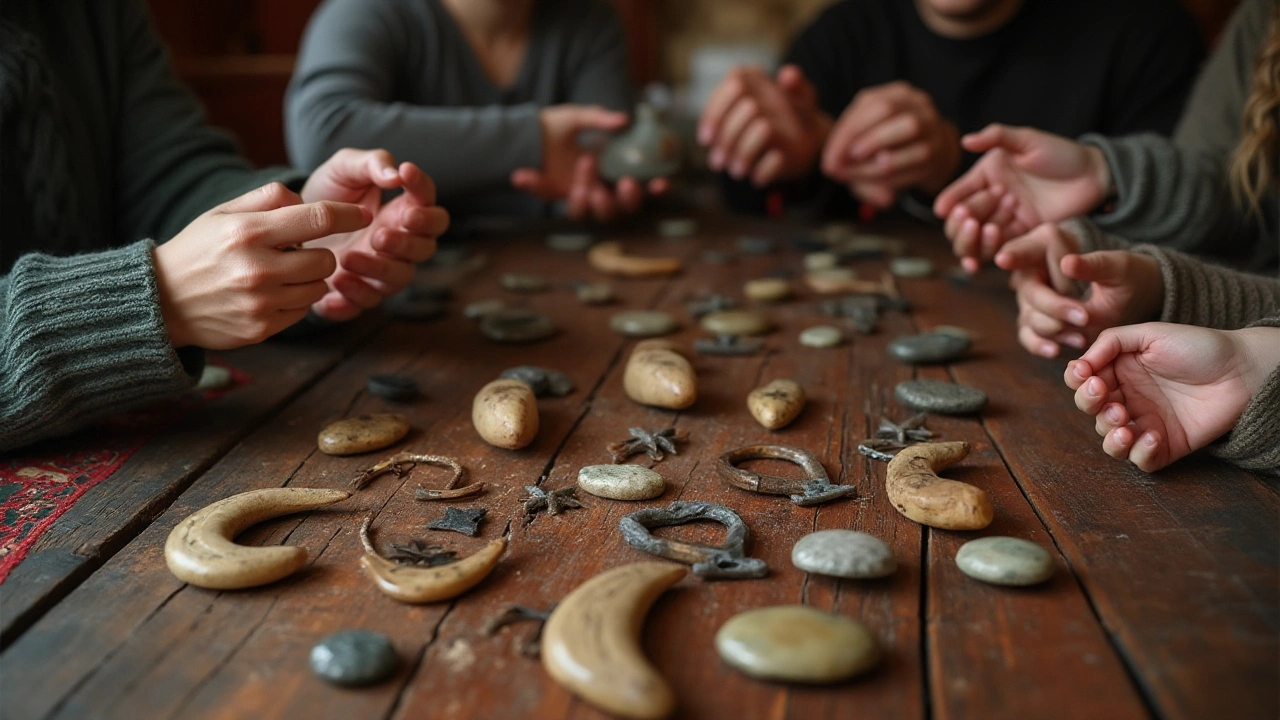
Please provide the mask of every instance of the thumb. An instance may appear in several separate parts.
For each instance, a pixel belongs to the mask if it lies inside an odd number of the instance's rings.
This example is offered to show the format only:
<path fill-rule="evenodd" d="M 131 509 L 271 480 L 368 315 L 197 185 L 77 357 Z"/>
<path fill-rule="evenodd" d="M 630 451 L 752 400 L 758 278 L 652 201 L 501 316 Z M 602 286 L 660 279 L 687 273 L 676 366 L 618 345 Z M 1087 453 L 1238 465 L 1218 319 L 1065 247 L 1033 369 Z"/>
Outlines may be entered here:
<path fill-rule="evenodd" d="M 1153 324 L 1145 324 L 1120 326 L 1106 329 L 1078 360 L 1086 362 L 1097 373 L 1105 366 L 1111 363 L 1121 354 L 1142 352 L 1149 345 L 1153 337 L 1149 331 Z"/>
<path fill-rule="evenodd" d="M 961 142 L 965 149 L 974 153 L 985 152 L 993 148 L 1000 147 L 1012 153 L 1019 153 L 1028 150 L 1035 132 L 1027 128 L 1015 127 L 994 123 L 987 126 L 978 132 L 966 135 L 962 138 Z"/>
<path fill-rule="evenodd" d="M 1005 244 L 995 256 L 994 261 L 997 266 L 1008 271 L 1029 270 L 1043 267 L 1046 261 L 1047 247 L 1046 236 L 1048 226 L 1043 226 Z"/>
<path fill-rule="evenodd" d="M 291 206 L 303 204 L 302 198 L 279 182 L 273 182 L 250 191 L 242 195 L 232 199 L 215 208 L 212 212 L 226 214 L 231 214 L 268 211 Z"/>
<path fill-rule="evenodd" d="M 790 100 L 795 104 L 802 107 L 816 107 L 817 101 L 816 89 L 796 64 L 787 64 L 780 69 L 777 76 L 778 85 Z"/>
<path fill-rule="evenodd" d="M 625 126 L 628 121 L 628 116 L 625 112 L 612 111 L 600 106 L 580 106 L 573 109 L 568 118 L 572 131 L 578 131 L 588 129 L 616 130 Z"/>
<path fill-rule="evenodd" d="M 1064 256 L 1059 264 L 1064 275 L 1076 280 L 1110 286 L 1120 286 L 1130 282 L 1129 271 L 1131 265 L 1128 252 L 1117 250 L 1092 252 L 1085 254 L 1069 254 Z"/>
<path fill-rule="evenodd" d="M 544 174 L 540 170 L 526 167 L 518 168 L 511 173 L 510 179 L 512 186 L 521 191 L 545 198 L 550 192 L 550 185 Z"/>

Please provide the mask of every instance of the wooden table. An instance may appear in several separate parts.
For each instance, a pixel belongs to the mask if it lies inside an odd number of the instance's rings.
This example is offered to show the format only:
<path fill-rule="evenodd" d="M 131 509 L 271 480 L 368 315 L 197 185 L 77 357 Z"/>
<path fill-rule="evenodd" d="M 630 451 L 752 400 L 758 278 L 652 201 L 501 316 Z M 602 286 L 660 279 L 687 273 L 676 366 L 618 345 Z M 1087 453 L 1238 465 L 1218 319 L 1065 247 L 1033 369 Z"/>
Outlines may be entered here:
<path fill-rule="evenodd" d="M 673 279 L 618 281 L 621 305 L 583 308 L 563 285 L 593 276 L 581 255 L 550 252 L 538 236 L 468 240 L 490 262 L 462 285 L 446 319 L 418 324 L 371 317 L 333 335 L 251 348 L 220 356 L 254 378 L 156 438 L 59 520 L 0 589 L 0 714 L 8 718 L 434 718 L 603 717 L 551 681 L 539 663 L 513 650 L 528 626 L 482 635 L 484 621 L 509 603 L 545 608 L 605 568 L 654 559 L 624 544 L 616 526 L 626 512 L 679 499 L 723 502 L 741 513 L 753 533 L 748 552 L 772 568 L 766 580 L 709 582 L 690 576 L 660 598 L 647 619 L 644 648 L 676 690 L 679 717 L 1274 718 L 1280 715 L 1280 502 L 1275 484 L 1207 458 L 1192 458 L 1153 476 L 1109 458 L 1061 379 L 1063 362 L 1034 359 L 1015 344 L 1012 298 L 995 270 L 962 287 L 939 278 L 898 281 L 914 311 L 884 315 L 878 333 L 833 350 L 799 346 L 798 330 L 822 322 L 812 292 L 768 310 L 781 328 L 767 338 L 768 353 L 746 358 L 695 356 L 701 399 L 679 414 L 637 406 L 621 390 L 622 365 L 634 342 L 608 331 L 608 317 L 622 307 L 667 309 L 685 322 L 675 339 L 688 348 L 699 333 L 683 307 L 687 298 L 712 292 L 740 295 L 741 282 L 779 268 L 800 272 L 802 255 L 783 241 L 777 254 L 708 265 L 704 249 L 730 250 L 743 230 L 787 238 L 790 228 L 708 217 L 697 240 L 661 240 L 643 232 L 627 238 L 635 249 L 684 256 L 687 270 Z M 275 486 L 343 488 L 360 469 L 401 449 L 453 455 L 490 489 L 470 503 L 489 509 L 479 538 L 423 531 L 443 508 L 413 500 L 413 486 L 442 482 L 442 471 L 421 467 L 402 481 L 385 475 L 341 505 L 262 524 L 244 535 L 242 542 L 306 546 L 311 564 L 286 581 L 248 591 L 213 592 L 181 584 L 166 569 L 161 552 L 168 532 L 192 511 L 237 492 Z M 992 401 L 980 418 L 930 417 L 929 429 L 973 444 L 973 454 L 947 475 L 986 488 L 996 507 L 995 523 L 980 533 L 925 529 L 895 512 L 883 494 L 885 466 L 855 451 L 883 415 L 899 420 L 909 414 L 891 398 L 895 383 L 914 376 L 953 380 L 986 389 Z M 795 687 L 750 680 L 720 663 L 711 640 L 721 624 L 744 609 L 801 602 L 861 619 L 879 637 L 887 653 L 878 671 L 835 687 Z M 490 578 L 454 602 L 408 607 L 378 593 L 359 570 L 358 526 L 371 511 L 380 543 L 429 535 L 466 555 L 506 533 L 510 550 Z M 605 447 L 633 426 L 655 429 L 674 424 L 690 433 L 690 443 L 656 467 L 670 483 L 662 498 L 642 504 L 586 498 L 589 507 L 525 524 L 520 502 L 525 484 L 558 489 L 574 482 L 580 466 L 609 462 Z M 804 447 L 821 458 L 835 482 L 857 485 L 860 499 L 810 508 L 728 487 L 711 469 L 720 452 L 759 441 Z M 540 399 L 541 431 L 531 446 L 515 453 L 483 444 L 470 423 L 471 398 L 480 386 L 517 363 L 568 371 L 578 386 L 569 397 Z M 878 581 L 841 581 L 799 572 L 788 557 L 801 536 L 828 527 L 861 529 L 888 541 L 900 562 L 896 574 Z M 366 690 L 337 689 L 311 675 L 307 653 L 320 638 L 349 627 L 375 629 L 392 637 L 403 664 L 393 679 Z M 1059 572 L 1040 588 L 1004 589 L 969 580 L 953 564 L 960 544 L 986 534 L 1028 538 L 1053 552 Z M 316 452 L 316 432 L 329 418 L 383 411 L 404 412 L 416 430 L 395 449 L 344 459 Z M 565 327 L 555 339 L 530 346 L 492 345 L 459 312 L 465 302 L 494 295 L 547 312 Z M 970 356 L 950 366 L 915 369 L 887 359 L 886 342 L 901 334 L 940 324 L 965 325 L 979 337 Z M 805 387 L 810 403 L 796 424 L 776 433 L 761 429 L 746 412 L 744 398 L 753 387 L 786 376 Z M 365 378 L 376 371 L 411 374 L 426 391 L 421 402 L 396 407 L 364 391 Z M 501 290 L 497 278 L 505 271 L 540 272 L 557 281 L 552 292 L 521 297 Z M 934 230 L 890 228 L 917 253 L 949 266 L 946 246 Z M 715 542 L 716 526 L 659 530 L 660 535 Z M 864 276 L 877 277 L 882 260 L 857 261 Z"/>

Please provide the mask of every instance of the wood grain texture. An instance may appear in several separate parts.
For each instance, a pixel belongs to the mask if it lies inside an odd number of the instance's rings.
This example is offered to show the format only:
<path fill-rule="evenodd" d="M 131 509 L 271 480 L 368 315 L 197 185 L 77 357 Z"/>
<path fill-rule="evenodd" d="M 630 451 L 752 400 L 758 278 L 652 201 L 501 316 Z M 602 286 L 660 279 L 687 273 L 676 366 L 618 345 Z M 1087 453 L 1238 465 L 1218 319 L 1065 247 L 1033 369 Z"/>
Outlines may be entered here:
<path fill-rule="evenodd" d="M 772 568 L 764 580 L 706 581 L 689 575 L 659 599 L 645 622 L 644 651 L 675 690 L 678 717 L 1089 717 L 1205 716 L 1208 698 L 1234 710 L 1265 710 L 1275 665 L 1263 662 L 1274 643 L 1276 530 L 1259 527 L 1276 506 L 1276 493 L 1253 476 L 1210 461 L 1179 466 L 1151 480 L 1102 455 L 1052 363 L 1031 359 L 1012 340 L 1009 293 L 984 278 L 964 289 L 936 279 L 899 282 L 917 310 L 885 315 L 879 333 L 830 350 L 799 346 L 798 331 L 825 322 L 812 295 L 766 309 L 780 329 L 766 338 L 767 352 L 753 357 L 692 356 L 700 400 L 683 412 L 641 407 L 622 392 L 623 361 L 635 343 L 607 330 L 609 315 L 623 307 L 666 309 L 684 322 L 673 339 L 687 349 L 699 334 L 683 303 L 711 291 L 739 296 L 742 281 L 779 269 L 800 271 L 799 253 L 740 257 L 728 267 L 702 263 L 703 249 L 731 250 L 740 231 L 786 237 L 788 228 L 705 218 L 699 240 L 626 239 L 690 261 L 685 272 L 671 279 L 617 281 L 621 304 L 583 308 L 565 287 L 567 280 L 594 278 L 581 254 L 549 253 L 539 239 L 473 240 L 467 246 L 490 257 L 489 267 L 469 280 L 447 318 L 428 324 L 392 323 L 213 463 L 164 513 L 0 654 L 0 686 L 6 717 L 291 718 L 601 718 L 606 716 L 570 695 L 514 647 L 533 628 L 520 623 L 485 636 L 484 623 L 511 602 L 544 609 L 602 570 L 651 558 L 623 543 L 616 524 L 628 511 L 683 500 L 719 501 L 739 511 L 752 532 L 746 550 Z M 344 487 L 360 470 L 401 450 L 455 456 L 488 490 L 455 505 L 489 510 L 478 537 L 424 531 L 445 505 L 414 501 L 414 486 L 441 487 L 450 471 L 421 465 L 404 478 L 382 474 L 345 504 L 250 529 L 240 542 L 298 544 L 309 549 L 310 566 L 280 583 L 249 591 L 215 593 L 184 586 L 165 571 L 161 552 L 167 531 L 195 508 L 255 486 Z M 855 451 L 884 415 L 899 421 L 909 414 L 891 398 L 894 384 L 916 376 L 964 381 L 988 390 L 993 406 L 980 417 L 930 418 L 928 426 L 944 439 L 969 441 L 974 453 L 944 475 L 980 486 L 993 496 L 997 520 L 983 532 L 930 531 L 897 514 L 884 495 L 884 466 Z M 753 681 L 720 663 L 711 640 L 722 623 L 745 609 L 799 602 L 855 617 L 868 625 L 886 649 L 882 667 L 848 683 L 816 688 Z M 421 537 L 467 555 L 508 534 L 508 552 L 488 578 L 452 602 L 410 607 L 380 594 L 359 568 L 358 526 L 371 512 L 378 547 Z M 580 494 L 586 507 L 527 520 L 520 502 L 526 484 L 553 490 L 574 484 L 580 466 L 609 462 L 606 446 L 637 425 L 653 431 L 673 424 L 690 435 L 678 454 L 654 466 L 669 483 L 662 497 L 625 503 Z M 724 450 L 759 443 L 796 445 L 817 455 L 835 483 L 858 486 L 858 497 L 811 508 L 733 488 L 715 475 L 714 461 Z M 567 397 L 538 399 L 542 427 L 530 447 L 510 452 L 484 444 L 470 423 L 473 393 L 509 366 L 532 363 L 567 371 L 579 388 Z M 306 655 L 318 639 L 350 627 L 380 630 L 392 637 L 403 664 L 390 682 L 357 691 L 329 687 L 310 673 Z M 808 532 L 831 528 L 861 529 L 887 541 L 900 565 L 891 577 L 863 582 L 808 575 L 790 565 L 791 546 Z M 992 533 L 1026 537 L 1053 552 L 1059 571 L 1046 586 L 1013 590 L 984 585 L 959 573 L 953 557 L 963 541 Z M 327 419 L 386 410 L 407 414 L 416 430 L 396 447 L 362 456 L 329 458 L 315 451 L 315 432 Z M 567 326 L 555 339 L 529 346 L 495 346 L 457 311 L 467 301 L 495 296 L 551 314 Z M 917 370 L 889 359 L 885 347 L 892 337 L 943 322 L 968 326 L 980 334 L 973 353 L 953 366 Z M 798 381 L 810 400 L 797 420 L 779 432 L 763 429 L 746 412 L 748 391 L 779 377 Z M 414 376 L 425 394 L 419 402 L 394 406 L 363 391 L 364 378 L 376 371 Z M 541 272 L 554 280 L 551 293 L 518 296 L 500 290 L 498 277 L 506 271 Z M 724 532 L 715 524 L 657 529 L 658 535 L 715 544 Z M 936 235 L 890 230 L 910 239 L 914 250 L 943 262 L 945 249 Z M 798 477 L 798 469 L 778 460 L 746 463 L 760 472 Z M 1131 489 L 1101 495 L 1093 478 L 1110 476 Z M 865 260 L 857 268 L 874 278 L 884 263 Z M 1231 698 L 1211 684 L 1230 683 Z"/>

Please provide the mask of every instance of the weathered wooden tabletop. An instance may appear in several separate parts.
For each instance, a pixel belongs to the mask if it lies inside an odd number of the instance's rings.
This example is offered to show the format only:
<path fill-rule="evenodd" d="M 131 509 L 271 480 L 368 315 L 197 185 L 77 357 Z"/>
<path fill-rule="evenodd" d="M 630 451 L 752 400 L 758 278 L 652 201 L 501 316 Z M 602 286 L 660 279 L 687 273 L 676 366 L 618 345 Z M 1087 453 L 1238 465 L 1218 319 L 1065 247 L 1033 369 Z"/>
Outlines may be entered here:
<path fill-rule="evenodd" d="M 1280 502 L 1275 484 L 1207 458 L 1191 458 L 1152 476 L 1104 456 L 1090 419 L 1077 411 L 1061 378 L 1064 362 L 1031 358 L 1014 341 L 1014 303 L 1000 272 L 986 271 L 966 287 L 935 278 L 898 281 L 914 311 L 884 314 L 879 332 L 835 349 L 808 349 L 796 341 L 800 329 L 825 322 L 812 292 L 766 310 L 781 328 L 766 338 L 767 353 L 745 358 L 693 356 L 701 399 L 684 413 L 651 410 L 627 400 L 621 388 L 623 362 L 634 343 L 608 330 L 608 318 L 623 307 L 667 309 L 684 323 L 675 340 L 688 348 L 700 332 L 683 307 L 688 298 L 712 292 L 740 296 L 742 281 L 782 268 L 800 274 L 802 254 L 785 242 L 792 229 L 708 217 L 696 239 L 625 238 L 638 251 L 684 256 L 686 271 L 666 280 L 616 280 L 620 304 L 583 308 L 565 284 L 594 277 L 581 253 L 551 252 L 538 236 L 468 240 L 488 266 L 460 284 L 447 317 L 427 324 L 368 318 L 336 334 L 252 348 L 219 356 L 254 378 L 160 434 L 62 517 L 0 588 L 0 714 L 7 718 L 603 718 L 550 680 L 540 663 L 516 653 L 525 625 L 484 635 L 484 621 L 511 602 L 544 609 L 602 570 L 651 558 L 623 543 L 617 520 L 635 508 L 681 500 L 719 501 L 739 511 L 751 529 L 750 554 L 770 564 L 766 579 L 710 582 L 689 576 L 657 601 L 645 626 L 644 649 L 675 688 L 679 718 L 1051 718 L 1276 718 L 1280 708 Z M 215 592 L 184 585 L 168 573 L 161 552 L 170 529 L 192 511 L 237 492 L 276 486 L 344 488 L 356 472 L 400 449 L 454 456 L 489 490 L 464 505 L 489 509 L 479 537 L 424 531 L 443 507 L 413 500 L 413 487 L 443 482 L 443 471 L 420 466 L 406 479 L 385 475 L 341 505 L 265 523 L 241 536 L 246 544 L 292 544 L 307 547 L 310 565 L 285 581 L 247 591 Z M 891 398 L 895 383 L 914 376 L 950 379 L 985 389 L 992 401 L 981 417 L 930 417 L 930 430 L 972 443 L 974 453 L 947 475 L 982 487 L 994 498 L 996 520 L 979 533 L 931 530 L 901 517 L 884 498 L 885 466 L 855 451 L 883 415 L 899 421 L 910 414 Z M 748 608 L 801 602 L 863 620 L 886 648 L 881 667 L 854 681 L 830 687 L 798 687 L 750 680 L 720 662 L 711 640 L 723 621 Z M 412 607 L 383 596 L 360 571 L 358 526 L 371 511 L 379 543 L 428 536 L 467 555 L 505 533 L 510 548 L 492 576 L 456 601 Z M 586 497 L 587 508 L 526 522 L 519 500 L 526 484 L 555 489 L 574 483 L 580 466 L 609 462 L 605 447 L 633 426 L 655 429 L 674 424 L 691 435 L 679 454 L 655 466 L 669 482 L 664 496 L 641 504 Z M 835 482 L 857 485 L 859 498 L 810 508 L 728 487 L 713 471 L 714 459 L 725 450 L 761 442 L 801 446 L 820 457 Z M 542 427 L 533 445 L 515 452 L 492 448 L 479 439 L 469 419 L 473 393 L 504 369 L 520 363 L 558 368 L 570 374 L 578 389 L 568 397 L 539 399 Z M 790 564 L 790 548 L 803 535 L 826 527 L 862 529 L 887 541 L 899 560 L 898 572 L 880 581 L 851 581 L 806 575 Z M 310 673 L 308 651 L 327 634 L 352 627 L 378 630 L 393 638 L 402 665 L 392 680 L 356 691 L 329 686 Z M 960 544 L 984 535 L 1015 535 L 1049 548 L 1059 568 L 1051 582 L 1031 589 L 999 589 L 967 578 L 953 564 Z M 316 432 L 331 418 L 384 410 L 406 413 L 416 430 L 397 447 L 363 456 L 331 457 L 316 451 Z M 460 312 L 466 301 L 495 296 L 551 314 L 564 329 L 550 341 L 527 346 L 490 344 Z M 885 345 L 897 335 L 942 324 L 962 325 L 978 334 L 973 351 L 953 365 L 916 369 L 888 359 Z M 746 412 L 745 396 L 755 386 L 781 377 L 797 379 L 811 398 L 799 421 L 779 432 L 764 431 Z M 382 371 L 411 375 L 426 395 L 411 405 L 393 405 L 364 391 L 366 376 Z M 708 265 L 703 250 L 731 250 L 743 230 L 780 238 L 778 253 Z M 951 265 L 946 246 L 935 230 L 889 229 L 915 253 Z M 498 278 L 507 271 L 542 273 L 556 282 L 552 292 L 523 296 L 501 290 Z M 658 531 L 663 536 L 714 541 L 719 530 L 701 525 Z M 878 277 L 883 260 L 859 260 L 860 275 Z"/>

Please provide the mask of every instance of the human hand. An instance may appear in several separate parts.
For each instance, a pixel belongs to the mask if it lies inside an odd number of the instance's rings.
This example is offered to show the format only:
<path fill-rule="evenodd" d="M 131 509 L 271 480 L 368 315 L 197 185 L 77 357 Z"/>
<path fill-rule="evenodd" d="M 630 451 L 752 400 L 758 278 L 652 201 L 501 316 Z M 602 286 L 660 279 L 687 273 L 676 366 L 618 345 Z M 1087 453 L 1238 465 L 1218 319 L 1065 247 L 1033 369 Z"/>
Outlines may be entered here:
<path fill-rule="evenodd" d="M 708 100 L 699 122 L 698 142 L 709 148 L 708 163 L 712 171 L 726 171 L 731 177 L 741 180 L 748 178 L 758 187 L 803 176 L 816 166 L 823 144 L 832 126 L 832 118 L 818 108 L 816 90 L 797 65 L 785 65 L 778 71 L 776 83 L 760 67 L 744 66 L 733 69 L 716 88 Z"/>
<path fill-rule="evenodd" d="M 312 174 L 302 191 L 303 201 L 330 200 L 359 204 L 370 212 L 374 221 L 357 233 L 331 235 L 314 241 L 308 247 L 327 247 L 335 254 L 339 267 L 327 280 L 329 292 L 315 303 L 312 309 L 319 316 L 336 321 L 348 320 L 404 288 L 412 280 L 415 264 L 427 260 L 435 252 L 435 238 L 447 229 L 450 218 L 445 210 L 435 205 L 435 187 L 430 178 L 412 163 L 395 164 L 393 157 L 385 150 L 359 151 L 346 149 L 338 152 Z M 384 205 L 382 201 L 382 191 L 403 188 L 403 193 Z"/>
<path fill-rule="evenodd" d="M 541 168 L 517 168 L 511 175 L 512 186 L 545 200 L 565 199 L 568 217 L 576 221 L 592 218 L 601 222 L 612 221 L 619 213 L 628 214 L 638 210 L 646 194 L 663 194 L 670 188 L 670 181 L 665 178 L 657 178 L 643 184 L 631 177 L 621 178 L 611 187 L 599 178 L 596 157 L 578 146 L 578 134 L 584 130 L 619 130 L 627 124 L 626 114 L 597 107 L 565 104 L 544 108 L 539 114 L 543 135 L 543 163 Z"/>
<path fill-rule="evenodd" d="M 983 261 L 990 259 L 1005 241 L 1025 234 L 1038 225 L 1087 214 L 1102 202 L 1111 183 L 1110 169 L 1100 149 L 1038 130 L 993 124 L 976 133 L 967 135 L 960 141 L 967 151 L 985 153 L 968 172 L 944 189 L 935 200 L 934 213 L 945 220 L 945 232 L 966 269 L 974 273 Z"/>
<path fill-rule="evenodd" d="M 1016 292 L 1019 309 L 1018 340 L 1029 352 L 1045 357 L 1057 357 L 1062 344 L 1082 349 L 1106 328 L 1151 320 L 1159 317 L 1163 301 L 1163 277 L 1157 260 L 1151 256 L 1123 251 L 1105 251 L 1079 254 L 1079 240 L 1055 224 L 1047 223 L 1004 246 L 994 258 L 998 267 L 1012 271 L 1010 285 Z M 1076 291 L 1079 282 L 1091 283 L 1082 296 Z"/>
<path fill-rule="evenodd" d="M 1280 362 L 1280 329 L 1265 327 L 1226 331 L 1163 323 L 1149 323 L 1106 330 L 1080 359 L 1069 363 L 1064 374 L 1065 383 L 1074 390 L 1077 408 L 1095 417 L 1095 429 L 1103 438 L 1103 450 L 1112 457 L 1128 460 L 1143 470 L 1151 473 L 1225 435 L 1238 421 L 1242 411 Z"/>
<path fill-rule="evenodd" d="M 954 124 L 939 114 L 931 98 L 925 92 L 901 81 L 864 89 L 857 94 L 836 122 L 822 153 L 822 169 L 825 174 L 850 188 L 854 195 L 873 205 L 884 208 L 892 206 L 899 192 L 910 187 L 918 187 L 930 193 L 938 192 L 953 176 L 960 164 L 959 133 Z"/>
<path fill-rule="evenodd" d="M 273 183 L 229 201 L 199 216 L 169 241 L 155 248 L 153 260 L 162 315 L 173 347 L 199 346 L 209 349 L 229 349 L 259 342 L 303 318 L 311 305 L 327 294 L 326 280 L 338 266 L 333 253 L 326 249 L 295 248 L 302 243 L 335 233 L 352 232 L 370 225 L 372 212 L 356 204 L 328 201 L 308 203 L 279 183 Z"/>

